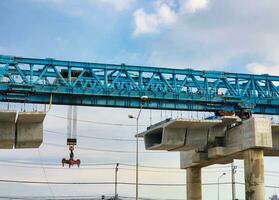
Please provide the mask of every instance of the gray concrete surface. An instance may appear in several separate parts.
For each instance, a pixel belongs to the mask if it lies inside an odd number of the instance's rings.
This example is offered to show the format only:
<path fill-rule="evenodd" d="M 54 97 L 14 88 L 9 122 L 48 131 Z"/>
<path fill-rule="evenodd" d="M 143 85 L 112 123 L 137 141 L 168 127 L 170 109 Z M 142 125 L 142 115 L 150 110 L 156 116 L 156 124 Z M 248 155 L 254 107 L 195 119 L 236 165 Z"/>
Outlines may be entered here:
<path fill-rule="evenodd" d="M 177 119 L 166 122 L 153 127 L 138 135 L 139 136 L 144 138 L 146 150 L 156 150 L 179 151 L 181 156 L 181 168 L 186 168 L 196 166 L 202 166 L 202 167 L 214 164 L 223 164 L 231 162 L 234 159 L 243 159 L 242 151 L 252 148 L 263 148 L 265 156 L 277 156 L 279 153 L 279 125 L 272 125 L 270 119 L 257 117 L 242 121 L 237 117 L 231 116 L 233 117 L 222 117 L 216 120 L 204 120 L 182 119 Z"/>
<path fill-rule="evenodd" d="M 215 164 L 225 164 L 230 163 L 235 159 L 244 159 L 245 163 L 245 178 L 246 200 L 264 200 L 264 169 L 263 156 L 279 156 L 279 124 L 272 124 L 270 119 L 261 117 L 256 117 L 241 121 L 238 117 L 230 116 L 212 120 L 175 119 L 155 125 L 144 132 L 137 135 L 137 137 L 144 137 L 145 145 L 146 149 L 151 150 L 180 151 L 180 164 L 182 169 L 187 169 L 187 199 L 192 200 L 201 199 L 201 187 L 199 169 L 203 167 Z"/>
<path fill-rule="evenodd" d="M 15 144 L 15 148 L 38 148 L 41 144 L 43 140 L 43 123 L 46 113 L 42 112 L 19 112 L 16 124 L 16 133 Z"/>
<path fill-rule="evenodd" d="M 202 193 L 201 176 L 201 168 L 197 167 L 187 168 L 187 192 L 186 197 L 187 195 L 187 200 L 201 200 L 202 198 Z"/>
<path fill-rule="evenodd" d="M 17 111 L 0 111 L 0 149 L 12 149 L 14 145 L 15 135 L 15 124 Z"/>
<path fill-rule="evenodd" d="M 245 199 L 248 200 L 264 200 L 265 198 L 264 183 L 264 155 L 263 150 L 259 149 L 249 149 L 244 152 L 244 156 L 245 176 Z"/>

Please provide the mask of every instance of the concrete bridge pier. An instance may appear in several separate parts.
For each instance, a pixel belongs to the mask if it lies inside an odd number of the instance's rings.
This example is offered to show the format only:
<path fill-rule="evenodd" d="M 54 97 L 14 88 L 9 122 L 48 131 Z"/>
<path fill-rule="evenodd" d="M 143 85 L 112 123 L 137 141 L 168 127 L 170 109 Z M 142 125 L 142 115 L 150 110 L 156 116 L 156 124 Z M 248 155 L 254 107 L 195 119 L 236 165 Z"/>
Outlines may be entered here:
<path fill-rule="evenodd" d="M 201 168 L 216 164 L 226 164 L 230 163 L 235 159 L 244 159 L 245 171 L 245 192 L 246 200 L 265 200 L 264 181 L 264 156 L 274 156 L 279 157 L 279 124 L 272 124 L 271 119 L 259 117 L 254 117 L 246 120 L 242 120 L 235 116 L 225 116 L 214 120 L 206 119 L 201 120 L 183 119 L 165 120 L 150 127 L 144 132 L 137 135 L 144 138 L 146 149 L 151 150 L 159 150 L 176 151 L 180 152 L 180 165 L 181 169 L 187 169 L 187 200 L 202 200 L 201 173 Z"/>
<path fill-rule="evenodd" d="M 201 168 L 199 167 L 189 167 L 191 168 L 187 168 L 187 192 L 186 197 L 187 195 L 187 200 L 202 200 L 202 194 L 201 177 Z"/>
<path fill-rule="evenodd" d="M 249 149 L 244 152 L 244 156 L 245 176 L 245 192 L 246 200 L 261 200 L 265 199 L 264 180 L 264 151 L 261 149 Z"/>

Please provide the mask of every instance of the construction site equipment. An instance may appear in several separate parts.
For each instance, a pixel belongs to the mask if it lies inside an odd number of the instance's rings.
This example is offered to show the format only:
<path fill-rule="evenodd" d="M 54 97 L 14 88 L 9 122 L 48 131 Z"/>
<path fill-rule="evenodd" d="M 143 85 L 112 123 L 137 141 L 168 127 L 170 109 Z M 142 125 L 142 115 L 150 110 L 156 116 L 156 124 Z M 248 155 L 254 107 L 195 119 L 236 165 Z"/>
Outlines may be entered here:
<path fill-rule="evenodd" d="M 269 114 L 279 114 L 279 76 L 273 76 L 265 74 L 260 75 L 237 73 L 230 73 L 219 71 L 205 71 L 189 69 L 160 68 L 156 67 L 146 67 L 134 65 L 120 65 L 56 60 L 51 58 L 43 59 L 26 58 L 20 57 L 0 55 L 0 101 L 13 102 L 36 103 L 41 103 L 48 104 L 51 98 L 52 104 L 95 106 L 117 107 L 132 108 L 140 108 L 141 103 L 140 96 L 148 96 L 149 100 L 144 106 L 145 109 L 158 109 L 202 111 L 226 111 L 235 112 L 237 115 L 246 117 L 251 115 L 245 111 L 250 109 L 250 113 Z"/>
<path fill-rule="evenodd" d="M 69 159 L 62 158 L 62 166 L 64 167 L 65 164 L 68 164 L 69 168 L 72 166 L 76 165 L 79 167 L 81 162 L 80 159 L 74 159 L 74 149 L 76 144 L 77 146 L 77 107 L 75 106 L 68 106 L 68 110 L 67 133 L 68 138 L 67 139 L 67 144 L 69 147 L 69 151 L 70 151 L 69 155 Z"/>

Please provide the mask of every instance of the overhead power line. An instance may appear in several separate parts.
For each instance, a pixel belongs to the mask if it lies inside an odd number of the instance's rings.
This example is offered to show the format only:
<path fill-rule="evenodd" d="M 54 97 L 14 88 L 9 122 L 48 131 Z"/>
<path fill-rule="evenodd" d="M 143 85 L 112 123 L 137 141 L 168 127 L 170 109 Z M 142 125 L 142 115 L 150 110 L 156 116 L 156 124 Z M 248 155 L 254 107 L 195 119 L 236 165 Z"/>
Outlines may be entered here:
<path fill-rule="evenodd" d="M 7 183 L 18 183 L 37 184 L 41 184 L 60 185 L 113 185 L 116 183 L 114 182 L 68 182 L 48 181 L 37 181 L 21 180 L 1 179 L 0 178 L 0 182 Z M 188 185 L 184 183 L 139 183 L 140 186 L 150 186 L 169 187 L 184 187 Z M 214 186 L 219 184 L 222 185 L 229 185 L 232 183 L 230 182 L 222 182 L 218 183 L 216 182 L 213 182 L 209 183 L 202 183 L 202 186 Z M 118 184 L 123 185 L 135 185 L 135 183 L 133 182 L 118 182 Z M 265 185 L 265 188 L 279 188 L 279 186 L 269 185 Z M 245 183 L 241 182 L 236 182 L 235 184 L 241 185 L 245 185 Z"/>
<path fill-rule="evenodd" d="M 265 170 L 265 173 L 272 175 L 273 174 L 278 174 L 279 172 L 279 171 Z M 244 171 L 244 167 L 242 166 L 238 166 L 239 169 L 243 171 Z"/>
<path fill-rule="evenodd" d="M 99 197 L 94 197 L 96 198 L 90 197 L 71 197 L 51 198 L 42 196 L 38 197 L 22 197 L 10 196 L 12 197 L 8 196 L 0 196 L 0 199 L 9 200 L 100 200 L 101 196 Z M 142 199 L 141 197 L 141 200 L 152 200 L 150 199 Z M 132 200 L 131 198 L 125 199 L 130 200 L 128 199 Z"/>
<path fill-rule="evenodd" d="M 0 160 L 0 162 L 9 163 L 23 164 L 30 165 L 36 165 L 40 166 L 42 165 L 38 162 L 22 161 L 16 161 L 4 160 Z M 84 163 L 83 166 L 104 166 L 113 165 L 113 166 L 117 163 Z M 44 165 L 51 166 L 57 166 L 57 162 L 47 163 L 44 162 Z M 123 163 L 122 165 L 127 165 Z"/>
<path fill-rule="evenodd" d="M 123 141 L 127 142 L 126 141 L 130 142 L 134 142 L 137 140 L 132 139 L 112 138 L 97 137 L 93 136 L 87 136 L 78 134 L 77 137 L 80 138 L 92 139 L 101 140 L 119 141 Z M 66 134 L 65 132 L 61 132 L 50 130 L 45 129 L 44 131 L 48 133 L 63 135 L 67 135 Z"/>
<path fill-rule="evenodd" d="M 113 185 L 116 183 L 114 182 L 67 182 L 49 181 L 39 181 L 21 180 L 2 179 L 0 179 L 0 182 L 11 183 L 20 183 L 37 184 L 41 184 L 60 185 Z M 139 183 L 139 185 L 144 186 L 160 186 L 179 187 L 184 187 L 187 185 L 184 183 Z M 135 185 L 135 183 L 133 182 L 118 182 L 118 184 L 123 185 Z M 202 185 L 206 186 L 207 185 L 217 185 L 218 183 L 203 183 Z M 229 182 L 222 182 L 224 183 L 219 183 L 221 185 L 232 184 Z"/>
<path fill-rule="evenodd" d="M 167 170 L 157 170 L 143 169 L 139 169 L 139 171 L 143 172 L 158 173 L 162 173 L 181 174 L 187 172 L 184 170 L 177 171 Z M 31 169 L 42 169 L 42 167 L 43 166 L 39 166 L 21 165 L 11 164 L 1 163 L 0 167 L 6 166 L 18 168 Z M 113 167 L 103 167 L 99 168 L 93 167 L 88 167 L 72 168 L 71 170 L 109 170 L 114 170 L 115 168 L 112 164 L 111 166 Z M 43 167 L 44 169 L 57 170 L 68 170 L 68 168 L 63 168 L 58 166 L 56 167 L 45 166 Z M 124 168 L 120 166 L 119 169 L 119 170 L 124 171 L 135 171 L 135 169 L 129 168 Z M 216 173 L 221 171 L 204 171 L 202 172 L 209 173 Z"/>
<path fill-rule="evenodd" d="M 118 123 L 114 123 L 102 122 L 89 120 L 81 119 L 77 119 L 77 121 L 88 123 L 96 124 L 101 125 L 117 126 L 130 127 L 134 127 L 137 125 L 133 124 L 128 124 Z M 47 116 L 54 117 L 67 120 L 69 119 L 72 120 L 74 119 L 62 116 L 50 114 L 47 114 Z M 138 125 L 141 126 L 147 126 L 145 125 Z"/>
<path fill-rule="evenodd" d="M 155 198 L 157 199 L 153 198 L 141 197 L 138 198 L 141 200 L 185 200 L 183 199 L 178 199 L 176 198 L 177 199 L 167 198 Z M 119 197 L 123 199 L 132 199 L 130 200 L 134 199 L 133 200 L 135 199 L 135 197 L 123 196 L 120 195 Z"/>
<path fill-rule="evenodd" d="M 41 166 L 42 167 L 45 180 L 48 182 L 47 173 L 46 175 L 45 165 L 44 167 L 40 152 L 39 148 L 37 149 L 38 151 L 38 155 L 40 160 Z M 54 194 L 54 192 L 49 184 L 47 184 L 49 191 L 52 197 L 56 196 Z"/>
<path fill-rule="evenodd" d="M 66 195 L 60 195 L 62 196 L 57 196 L 51 199 L 56 200 L 78 200 L 87 200 L 85 199 L 92 200 L 100 200 L 100 198 L 102 195 L 72 195 L 74 196 Z M 17 199 L 24 200 L 26 199 L 31 200 L 37 200 L 35 199 L 44 200 L 49 199 L 49 197 L 47 196 L 16 196 L 12 195 L 14 196 L 0 196 L 0 199 L 14 199 L 19 200 Z M 185 199 L 181 199 L 163 198 L 155 198 L 141 197 L 138 199 L 143 200 L 183 200 Z M 128 199 L 134 200 L 135 198 L 136 197 L 129 196 L 125 196 L 119 195 L 119 198 L 122 199 Z M 107 198 L 115 197 L 114 196 L 110 194 L 108 195 L 104 195 Z"/>
<path fill-rule="evenodd" d="M 83 163 L 82 166 L 85 167 L 89 167 L 87 166 L 94 167 L 93 169 L 95 169 L 95 167 L 106 166 L 113 166 L 113 170 L 116 164 L 119 163 L 120 166 L 135 167 L 135 165 L 126 163 L 114 162 L 116 163 Z M 186 169 L 175 168 L 177 167 L 172 167 L 164 166 L 166 167 L 160 166 L 143 165 L 139 165 L 140 168 L 158 169 L 162 169 L 162 171 L 173 170 L 180 172 L 186 171 L 184 170 Z M 37 162 L 23 161 L 18 161 L 4 160 L 0 160 L 0 162 L 5 163 L 20 164 L 20 165 L 24 164 L 28 166 L 29 165 L 41 166 L 41 163 Z M 207 167 L 206 170 L 217 169 L 227 169 L 231 167 L 229 166 L 217 166 L 215 167 Z M 49 163 L 45 163 L 44 161 L 44 165 L 56 167 L 54 166 L 57 166 L 57 162 Z M 277 172 L 278 174 L 279 172 L 279 171 Z"/>
<path fill-rule="evenodd" d="M 9 164 L 1 163 L 1 164 L 0 168 L 2 166 L 6 166 L 20 168 L 25 168 L 29 169 L 27 168 L 34 169 L 42 169 L 42 167 L 38 166 L 21 165 Z M 78 168 L 71 168 L 71 170 L 76 170 L 74 169 L 83 170 L 111 170 L 115 169 L 113 167 L 107 168 L 99 168 L 89 167 L 83 168 L 85 167 L 82 167 Z M 62 170 L 68 170 L 68 168 L 58 167 L 56 167 L 44 166 L 44 169 Z"/>
<path fill-rule="evenodd" d="M 78 149 L 85 150 L 87 150 L 99 152 L 116 153 L 130 153 L 135 154 L 135 152 L 134 151 L 118 150 L 103 149 L 99 149 L 86 147 L 78 147 Z M 158 154 L 171 153 L 169 152 L 163 152 L 165 151 L 160 152 L 156 151 L 157 152 L 153 152 L 149 151 L 151 152 L 145 151 L 147 152 L 140 152 L 138 153 L 145 154 Z M 66 146 L 58 144 L 50 143 L 46 143 L 44 142 L 43 144 L 51 146 L 62 147 L 66 147 Z"/>

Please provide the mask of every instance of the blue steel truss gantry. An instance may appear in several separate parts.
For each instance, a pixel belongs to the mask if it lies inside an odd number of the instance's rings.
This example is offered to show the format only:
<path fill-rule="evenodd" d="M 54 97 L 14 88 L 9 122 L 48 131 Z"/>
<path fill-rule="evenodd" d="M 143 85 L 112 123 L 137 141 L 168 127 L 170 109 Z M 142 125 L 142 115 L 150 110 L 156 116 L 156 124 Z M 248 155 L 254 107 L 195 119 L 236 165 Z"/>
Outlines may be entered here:
<path fill-rule="evenodd" d="M 234 73 L 229 73 L 218 71 L 204 71 L 189 69 L 177 69 L 169 68 L 147 67 L 132 65 L 121 65 L 81 62 L 67 61 L 51 59 L 40 59 L 28 58 L 0 55 L 0 101 L 11 102 L 40 103 L 47 104 L 51 101 L 53 104 L 74 105 L 136 108 L 140 107 L 140 96 L 148 96 L 149 100 L 144 104 L 144 108 L 157 109 L 185 110 L 206 111 L 217 111 L 221 110 L 238 111 L 244 109 L 251 109 L 254 113 L 269 114 L 279 114 L 279 77 L 265 74 L 261 75 Z"/>

